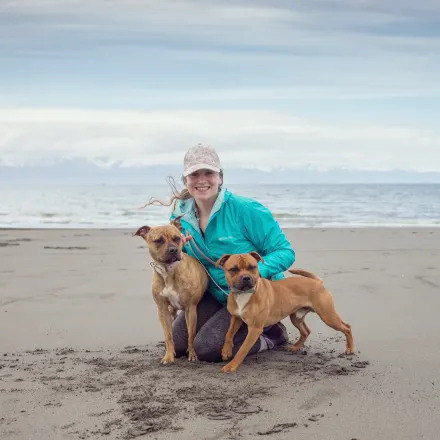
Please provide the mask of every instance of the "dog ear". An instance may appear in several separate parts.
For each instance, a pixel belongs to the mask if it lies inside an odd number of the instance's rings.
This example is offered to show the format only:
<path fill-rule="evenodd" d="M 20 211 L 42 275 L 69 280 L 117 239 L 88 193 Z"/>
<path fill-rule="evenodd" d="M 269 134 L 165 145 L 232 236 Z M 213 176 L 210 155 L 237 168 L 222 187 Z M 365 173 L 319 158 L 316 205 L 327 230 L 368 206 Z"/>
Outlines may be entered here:
<path fill-rule="evenodd" d="M 264 263 L 264 259 L 256 252 L 250 252 L 250 255 L 254 257 L 257 261 L 257 262 L 260 261 L 263 263 Z"/>
<path fill-rule="evenodd" d="M 139 228 L 132 236 L 139 236 L 143 237 L 147 235 L 151 228 L 150 226 L 143 226 Z"/>
<path fill-rule="evenodd" d="M 171 220 L 170 224 L 174 225 L 180 232 L 182 229 L 181 221 L 179 220 L 185 215 L 183 214 L 179 216 L 172 220 Z"/>
<path fill-rule="evenodd" d="M 226 262 L 231 256 L 231 254 L 225 254 L 216 261 L 215 266 L 218 267 L 223 267 Z"/>

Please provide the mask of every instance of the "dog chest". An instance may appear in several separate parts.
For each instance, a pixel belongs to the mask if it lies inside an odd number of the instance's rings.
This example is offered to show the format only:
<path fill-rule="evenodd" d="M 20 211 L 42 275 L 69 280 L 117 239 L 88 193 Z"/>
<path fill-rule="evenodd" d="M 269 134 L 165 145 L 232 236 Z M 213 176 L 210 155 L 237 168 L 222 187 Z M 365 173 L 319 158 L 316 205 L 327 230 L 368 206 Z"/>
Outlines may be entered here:
<path fill-rule="evenodd" d="M 179 295 L 177 291 L 171 286 L 165 286 L 162 292 L 161 291 L 161 296 L 162 296 L 168 299 L 171 305 L 176 309 L 177 309 L 181 310 L 182 308 L 179 301 Z"/>
<path fill-rule="evenodd" d="M 238 315 L 242 315 L 243 310 L 246 306 L 254 293 L 252 292 L 243 292 L 245 293 L 241 293 L 236 296 L 236 301 L 238 309 Z"/>

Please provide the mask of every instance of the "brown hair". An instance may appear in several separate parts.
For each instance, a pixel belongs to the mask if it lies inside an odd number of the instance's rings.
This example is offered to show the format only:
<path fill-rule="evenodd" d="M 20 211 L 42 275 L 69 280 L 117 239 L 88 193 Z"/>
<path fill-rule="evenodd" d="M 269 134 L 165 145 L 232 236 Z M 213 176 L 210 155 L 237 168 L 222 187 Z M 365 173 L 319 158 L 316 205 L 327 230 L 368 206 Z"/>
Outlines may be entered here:
<path fill-rule="evenodd" d="M 170 187 L 173 194 L 170 198 L 168 203 L 163 202 L 152 196 L 149 201 L 144 205 L 138 208 L 142 209 L 150 205 L 161 206 L 171 206 L 173 203 L 173 210 L 175 210 L 177 202 L 181 200 L 187 200 L 193 197 L 189 192 L 187 188 L 185 187 L 179 190 L 177 187 L 175 180 L 172 176 L 167 176 L 166 180 Z M 223 183 L 223 170 L 220 171 L 221 183 L 218 190 L 220 190 Z M 185 184 L 185 179 L 186 178 L 182 177 L 183 184 Z"/>
<path fill-rule="evenodd" d="M 161 206 L 170 206 L 174 204 L 173 210 L 174 208 L 175 210 L 177 201 L 190 199 L 192 197 L 188 190 L 185 188 L 178 190 L 175 180 L 172 176 L 169 176 L 165 179 L 171 188 L 172 194 L 168 203 L 164 202 L 160 200 L 155 197 L 151 197 L 148 202 L 138 209 L 142 209 L 150 205 Z M 182 178 L 183 182 L 185 180 Z"/>

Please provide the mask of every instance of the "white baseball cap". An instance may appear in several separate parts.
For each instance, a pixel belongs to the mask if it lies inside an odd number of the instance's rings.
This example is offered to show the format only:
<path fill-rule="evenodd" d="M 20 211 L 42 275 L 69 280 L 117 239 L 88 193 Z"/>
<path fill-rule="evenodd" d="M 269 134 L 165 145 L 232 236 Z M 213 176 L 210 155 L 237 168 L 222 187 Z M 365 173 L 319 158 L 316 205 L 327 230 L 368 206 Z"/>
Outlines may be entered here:
<path fill-rule="evenodd" d="M 198 144 L 188 150 L 184 157 L 184 169 L 183 176 L 186 177 L 191 174 L 198 170 L 205 169 L 220 173 L 221 169 L 222 169 L 221 165 L 220 160 L 214 148 L 209 145 Z"/>

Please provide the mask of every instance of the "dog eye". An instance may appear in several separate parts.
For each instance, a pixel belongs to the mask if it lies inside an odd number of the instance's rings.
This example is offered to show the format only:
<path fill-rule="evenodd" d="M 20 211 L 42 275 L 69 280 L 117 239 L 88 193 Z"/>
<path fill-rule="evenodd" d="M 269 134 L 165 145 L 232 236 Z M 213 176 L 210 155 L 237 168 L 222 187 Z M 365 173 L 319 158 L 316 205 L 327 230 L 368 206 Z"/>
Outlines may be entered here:
<path fill-rule="evenodd" d="M 233 267 L 229 269 L 230 272 L 235 273 L 239 271 L 240 270 L 236 267 Z"/>
<path fill-rule="evenodd" d="M 181 239 L 179 236 L 176 236 L 173 238 L 173 242 L 174 240 L 177 244 L 178 243 L 182 240 Z"/>
<path fill-rule="evenodd" d="M 248 266 L 248 270 L 252 270 L 250 271 L 257 269 L 257 266 L 253 265 L 249 265 L 251 266 Z"/>
<path fill-rule="evenodd" d="M 164 242 L 163 238 L 159 238 L 152 241 L 156 244 L 162 244 Z"/>

